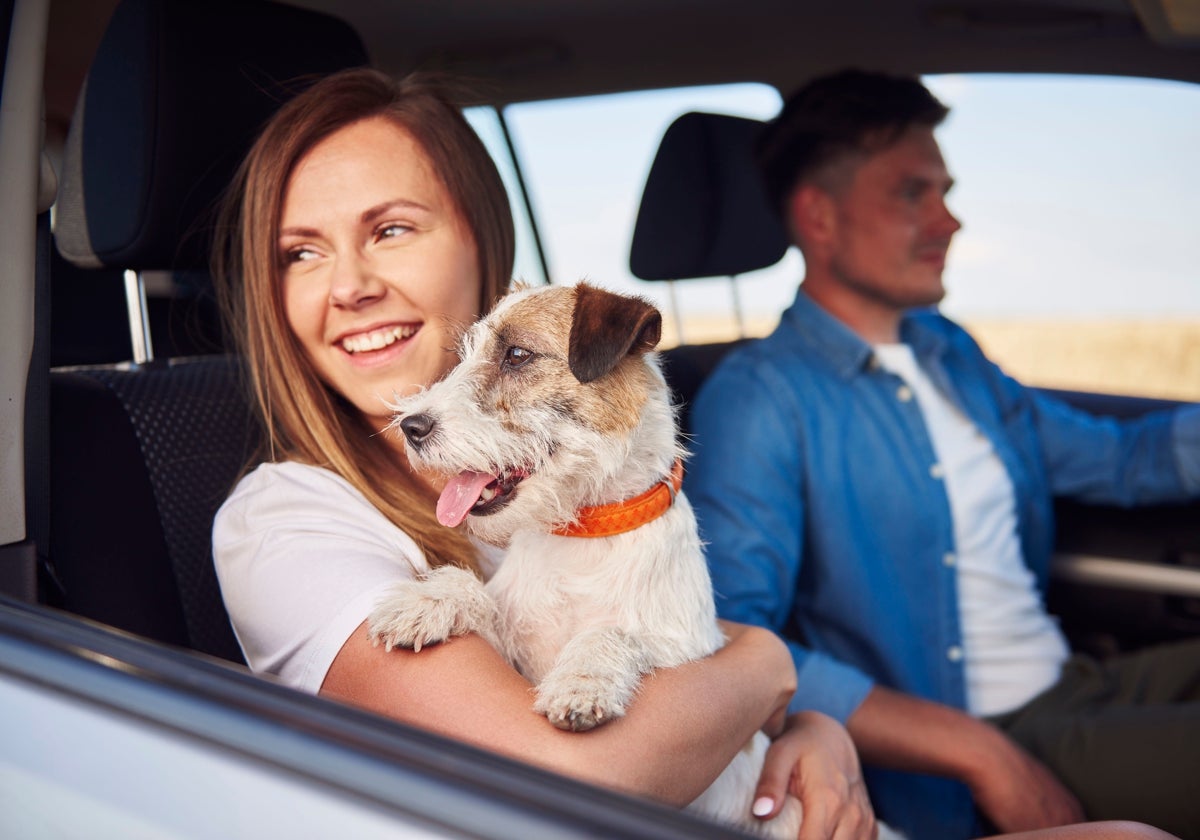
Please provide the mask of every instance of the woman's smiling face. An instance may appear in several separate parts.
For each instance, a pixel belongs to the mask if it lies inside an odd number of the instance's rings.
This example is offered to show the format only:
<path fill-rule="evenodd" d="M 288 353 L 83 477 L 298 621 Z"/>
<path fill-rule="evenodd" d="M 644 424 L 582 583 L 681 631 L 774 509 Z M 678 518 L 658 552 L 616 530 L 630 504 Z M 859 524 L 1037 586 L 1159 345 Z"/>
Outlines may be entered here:
<path fill-rule="evenodd" d="M 421 146 L 407 131 L 385 117 L 373 117 L 348 125 L 321 141 L 298 162 L 285 189 L 278 246 L 286 319 L 321 379 L 381 427 L 391 419 L 384 401 L 410 393 L 437 380 L 456 363 L 455 344 L 459 333 L 478 316 L 481 282 L 475 241 Z"/>

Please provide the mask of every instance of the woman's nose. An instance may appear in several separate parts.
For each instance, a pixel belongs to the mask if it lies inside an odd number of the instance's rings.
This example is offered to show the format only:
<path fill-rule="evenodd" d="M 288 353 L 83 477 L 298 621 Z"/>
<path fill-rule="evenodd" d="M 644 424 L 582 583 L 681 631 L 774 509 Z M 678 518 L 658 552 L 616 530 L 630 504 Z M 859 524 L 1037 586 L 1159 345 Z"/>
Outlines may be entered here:
<path fill-rule="evenodd" d="M 330 303 L 336 306 L 347 307 L 357 307 L 377 299 L 383 295 L 386 286 L 376 272 L 370 260 L 360 255 L 349 256 L 338 258 L 333 271 L 330 289 Z"/>

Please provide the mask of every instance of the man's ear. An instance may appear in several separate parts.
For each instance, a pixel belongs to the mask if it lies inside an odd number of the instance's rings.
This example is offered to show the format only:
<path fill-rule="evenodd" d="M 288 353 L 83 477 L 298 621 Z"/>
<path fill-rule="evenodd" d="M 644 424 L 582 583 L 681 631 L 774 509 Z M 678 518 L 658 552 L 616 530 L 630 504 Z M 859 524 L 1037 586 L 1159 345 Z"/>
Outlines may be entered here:
<path fill-rule="evenodd" d="M 590 382 L 607 374 L 626 356 L 645 353 L 654 349 L 661 337 L 661 315 L 655 307 L 641 298 L 621 295 L 581 283 L 575 287 L 575 304 L 569 341 L 569 368 L 580 383 Z"/>
<path fill-rule="evenodd" d="M 831 240 L 836 229 L 836 206 L 832 195 L 821 187 L 809 183 L 797 187 L 788 198 L 788 219 L 794 240 L 810 247 L 818 246 Z"/>

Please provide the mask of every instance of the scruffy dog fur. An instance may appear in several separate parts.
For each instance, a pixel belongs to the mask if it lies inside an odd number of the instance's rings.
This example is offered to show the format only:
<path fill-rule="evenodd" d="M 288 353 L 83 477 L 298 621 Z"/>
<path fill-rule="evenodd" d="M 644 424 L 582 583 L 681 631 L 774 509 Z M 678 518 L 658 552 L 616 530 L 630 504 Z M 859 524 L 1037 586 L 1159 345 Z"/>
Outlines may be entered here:
<path fill-rule="evenodd" d="M 713 594 L 692 509 L 681 492 L 663 515 L 629 532 L 603 537 L 562 536 L 553 532 L 576 520 L 578 510 L 633 498 L 662 482 L 682 456 L 668 390 L 653 351 L 660 337 L 661 317 L 650 303 L 583 284 L 513 292 L 463 336 L 459 364 L 443 381 L 397 405 L 396 426 L 405 433 L 410 461 L 417 468 L 453 476 L 438 504 L 439 521 L 451 527 L 463 523 L 479 539 L 509 548 L 503 564 L 486 586 L 465 570 L 443 566 L 419 580 L 399 584 L 370 616 L 370 631 L 375 643 L 417 649 L 457 634 L 476 632 L 493 642 L 536 687 L 535 709 L 561 729 L 587 730 L 624 714 L 644 674 L 709 655 L 725 643 L 716 620 Z M 767 824 L 752 817 L 750 809 L 768 740 L 760 731 L 691 808 L 714 819 L 775 836 L 796 838 L 801 816 L 799 802 L 790 796 L 781 815 Z"/>

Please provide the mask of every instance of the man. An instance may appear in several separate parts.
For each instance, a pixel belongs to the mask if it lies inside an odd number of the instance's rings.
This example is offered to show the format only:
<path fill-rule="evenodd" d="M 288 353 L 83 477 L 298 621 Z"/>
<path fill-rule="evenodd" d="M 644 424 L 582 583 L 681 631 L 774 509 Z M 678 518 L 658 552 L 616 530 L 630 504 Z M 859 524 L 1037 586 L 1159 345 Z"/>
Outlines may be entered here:
<path fill-rule="evenodd" d="M 812 82 L 793 97 L 761 137 L 758 154 L 767 189 L 805 260 L 805 275 L 795 302 L 773 335 L 733 352 L 704 386 L 691 414 L 695 438 L 686 489 L 700 519 L 722 616 L 771 627 L 789 639 L 800 681 L 792 709 L 814 708 L 845 722 L 867 764 L 870 789 L 879 816 L 917 840 L 976 836 L 984 827 L 1012 831 L 1097 818 L 1142 820 L 1186 837 L 1200 837 L 1200 645 L 1178 646 L 1105 667 L 1071 654 L 1042 598 L 1052 546 L 1052 495 L 1123 504 L 1175 501 L 1200 495 L 1200 411 L 1192 408 L 1124 423 L 1093 418 L 1025 389 L 989 362 L 966 332 L 931 309 L 943 298 L 942 274 L 948 247 L 960 224 L 944 204 L 952 183 L 933 133 L 948 111 L 915 79 L 848 71 Z"/>

